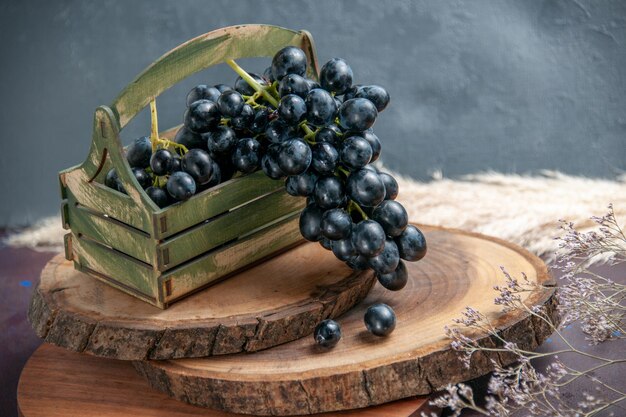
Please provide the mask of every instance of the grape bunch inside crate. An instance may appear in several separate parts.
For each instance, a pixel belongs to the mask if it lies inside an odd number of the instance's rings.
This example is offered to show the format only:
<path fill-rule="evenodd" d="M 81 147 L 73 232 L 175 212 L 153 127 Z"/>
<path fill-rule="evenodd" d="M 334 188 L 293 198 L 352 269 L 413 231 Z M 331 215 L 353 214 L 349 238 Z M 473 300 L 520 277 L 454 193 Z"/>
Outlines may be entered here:
<path fill-rule="evenodd" d="M 302 239 L 298 227 L 298 215 L 305 204 L 304 199 L 293 198 L 284 191 L 282 182 L 269 179 L 261 172 L 234 178 L 195 195 L 191 199 L 160 209 L 148 196 L 136 180 L 126 159 L 119 132 L 144 108 L 164 91 L 196 72 L 228 60 L 250 57 L 270 57 L 287 45 L 297 46 L 304 50 L 309 62 L 309 77 L 317 79 L 318 67 L 313 41 L 309 33 L 265 25 L 241 25 L 217 30 L 188 41 L 161 57 L 127 86 L 110 106 L 100 106 L 95 113 L 91 148 L 85 163 L 60 172 L 63 226 L 71 231 L 65 236 L 66 259 L 74 261 L 75 267 L 125 292 L 161 308 L 254 263 L 294 246 Z M 103 185 L 105 177 L 110 168 L 115 168 L 126 194 Z"/>

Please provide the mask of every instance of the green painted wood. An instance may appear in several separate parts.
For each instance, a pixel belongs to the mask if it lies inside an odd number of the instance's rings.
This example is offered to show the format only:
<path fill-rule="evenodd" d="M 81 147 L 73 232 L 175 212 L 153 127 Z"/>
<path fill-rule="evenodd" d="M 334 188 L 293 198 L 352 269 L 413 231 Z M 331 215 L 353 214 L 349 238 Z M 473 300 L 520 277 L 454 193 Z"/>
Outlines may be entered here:
<path fill-rule="evenodd" d="M 299 213 L 295 213 L 286 218 L 249 236 L 208 255 L 196 259 L 164 274 L 159 278 L 162 288 L 166 289 L 166 282 L 171 281 L 167 286 L 170 290 L 165 292 L 165 302 L 169 303 L 211 283 L 215 282 L 229 275 L 267 257 L 303 241 L 298 225 L 299 219 Z"/>
<path fill-rule="evenodd" d="M 261 225 L 265 225 L 281 217 L 304 208 L 306 200 L 302 198 L 296 198 L 289 195 L 282 189 L 238 208 L 169 239 L 158 246 L 159 256 L 158 268 L 163 271 L 171 268 L 205 252 L 248 233 Z"/>
<path fill-rule="evenodd" d="M 164 239 L 211 218 L 266 194 L 273 192 L 284 187 L 283 182 L 269 179 L 261 170 L 252 174 L 232 179 L 194 196 L 185 202 L 174 204 L 161 210 L 154 215 L 154 222 L 156 229 L 153 234 L 157 239 Z"/>

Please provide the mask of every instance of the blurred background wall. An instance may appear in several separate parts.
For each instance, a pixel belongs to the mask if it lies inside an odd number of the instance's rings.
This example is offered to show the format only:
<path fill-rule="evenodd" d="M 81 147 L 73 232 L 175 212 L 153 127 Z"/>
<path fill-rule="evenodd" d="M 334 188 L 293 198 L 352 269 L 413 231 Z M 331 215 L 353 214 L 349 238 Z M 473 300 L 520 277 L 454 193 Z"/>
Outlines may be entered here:
<path fill-rule="evenodd" d="M 59 197 L 56 172 L 84 160 L 89 147 L 93 111 L 99 104 L 107 104 L 144 68 L 168 50 L 193 37 L 216 28 L 241 23 L 269 23 L 313 32 L 321 63 L 336 56 L 345 58 L 352 66 L 357 84 L 377 83 L 388 89 L 393 103 L 380 117 L 374 129 L 383 142 L 383 161 L 389 168 L 425 181 L 436 171 L 449 178 L 490 169 L 508 173 L 532 173 L 547 168 L 577 175 L 611 177 L 626 171 L 626 2 L 573 0 L 485 1 L 379 1 L 257 1 L 222 0 L 210 1 L 5 1 L 0 2 L 0 210 L 0 227 L 25 225 L 58 211 Z M 198 74 L 165 93 L 159 101 L 159 119 L 163 128 L 181 123 L 185 94 L 195 84 L 233 83 L 236 77 L 226 66 Z M 149 132 L 146 111 L 123 132 L 126 141 Z M 267 63 L 254 60 L 243 63 L 250 71 L 262 71 Z"/>

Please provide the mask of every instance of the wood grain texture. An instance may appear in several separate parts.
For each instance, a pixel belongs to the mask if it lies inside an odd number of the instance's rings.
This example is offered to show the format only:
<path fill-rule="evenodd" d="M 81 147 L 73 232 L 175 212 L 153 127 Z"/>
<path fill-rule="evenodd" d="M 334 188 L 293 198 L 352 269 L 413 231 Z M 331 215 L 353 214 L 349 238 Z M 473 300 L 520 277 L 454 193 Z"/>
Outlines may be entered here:
<path fill-rule="evenodd" d="M 439 229 L 424 228 L 429 246 L 429 253 L 422 261 L 409 264 L 410 281 L 403 291 L 390 292 L 377 284 L 364 301 L 339 319 L 343 334 L 341 342 L 331 351 L 319 351 L 309 337 L 249 355 L 230 355 L 210 358 L 135 362 L 136 368 L 156 388 L 175 398 L 194 404 L 230 412 L 273 415 L 308 414 L 371 406 L 411 396 L 428 394 L 447 384 L 466 380 L 485 374 L 492 369 L 491 358 L 505 365 L 511 357 L 475 355 L 469 369 L 464 367 L 444 334 L 444 325 L 452 325 L 452 319 L 458 317 L 465 306 L 471 306 L 486 314 L 509 341 L 517 342 L 523 349 L 534 349 L 548 336 L 549 328 L 519 312 L 504 314 L 492 301 L 497 295 L 492 286 L 505 283 L 500 267 L 504 267 L 512 274 L 526 273 L 530 280 L 544 285 L 539 289 L 526 295 L 525 304 L 539 306 L 550 315 L 555 315 L 554 283 L 541 260 L 521 248 L 500 240 L 479 235 Z M 362 320 L 367 304 L 383 302 L 393 307 L 399 319 L 395 330 L 388 338 L 377 338 L 366 331 Z M 467 334 L 489 344 L 493 342 L 481 334 Z"/>
<path fill-rule="evenodd" d="M 241 352 L 253 352 L 309 335 L 320 320 L 342 314 L 365 297 L 375 281 L 373 272 L 354 272 L 317 244 L 303 244 L 194 295 L 166 310 L 157 309 L 77 271 L 60 255 L 54 258 L 42 272 L 40 283 L 34 292 L 28 316 L 37 334 L 48 342 L 73 350 L 100 356 L 127 360 L 185 358 Z M 286 235 L 278 228 L 278 237 Z"/>
<path fill-rule="evenodd" d="M 22 372 L 19 382 L 17 400 L 21 417 L 188 417 L 196 416 L 211 417 L 236 417 L 236 415 L 228 413 L 196 407 L 176 401 L 157 391 L 151 389 L 145 381 L 136 373 L 128 362 L 82 355 L 44 343 L 31 357 Z M 430 411 L 428 404 L 428 397 L 417 397 L 353 412 L 324 414 L 323 417 L 403 417 L 418 416 L 421 411 Z"/>

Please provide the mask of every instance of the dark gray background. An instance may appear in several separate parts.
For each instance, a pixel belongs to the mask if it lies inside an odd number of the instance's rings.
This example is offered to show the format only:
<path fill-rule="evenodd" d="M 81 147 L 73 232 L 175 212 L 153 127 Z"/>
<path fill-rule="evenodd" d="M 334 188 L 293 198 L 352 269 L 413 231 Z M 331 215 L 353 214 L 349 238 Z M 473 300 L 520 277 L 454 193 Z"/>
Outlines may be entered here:
<path fill-rule="evenodd" d="M 340 55 L 352 65 L 357 83 L 377 83 L 389 89 L 393 104 L 380 117 L 375 128 L 384 145 L 383 160 L 390 168 L 423 180 L 438 169 L 450 177 L 490 169 L 505 172 L 527 173 L 543 169 L 555 169 L 578 175 L 612 177 L 626 169 L 626 1 L 539 1 L 247 1 L 0 1 L 0 143 L 0 227 L 27 224 L 57 211 L 59 200 L 56 172 L 82 161 L 88 151 L 94 107 L 108 103 L 145 67 L 168 50 L 193 37 L 216 28 L 241 23 L 270 23 L 313 32 L 321 62 Z M 180 124 L 186 90 L 198 83 L 233 83 L 235 76 L 226 66 L 198 75 L 165 93 L 159 101 L 161 127 Z M 123 132 L 126 139 L 148 133 L 148 120 L 144 112 Z M 243 62 L 249 70 L 263 70 L 263 62 Z"/>

